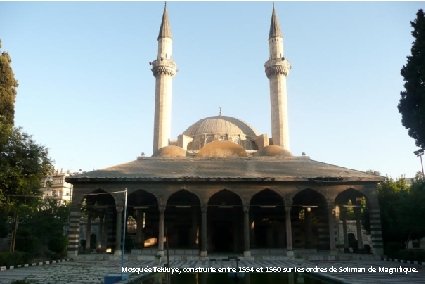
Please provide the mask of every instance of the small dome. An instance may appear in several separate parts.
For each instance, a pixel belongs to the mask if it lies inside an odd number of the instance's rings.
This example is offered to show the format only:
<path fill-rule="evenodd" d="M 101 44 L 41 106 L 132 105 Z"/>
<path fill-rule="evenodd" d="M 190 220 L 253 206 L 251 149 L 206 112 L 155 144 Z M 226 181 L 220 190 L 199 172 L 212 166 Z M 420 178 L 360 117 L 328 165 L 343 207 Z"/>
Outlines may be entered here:
<path fill-rule="evenodd" d="M 181 157 L 186 157 L 186 150 L 183 149 L 183 148 L 173 145 L 168 145 L 158 150 L 158 152 L 153 156 L 160 157 L 166 157 L 170 158 Z"/>
<path fill-rule="evenodd" d="M 280 146 L 276 145 L 269 145 L 265 147 L 260 151 L 258 152 L 259 156 L 291 156 L 291 153 Z"/>
<path fill-rule="evenodd" d="M 207 144 L 198 151 L 197 157 L 246 157 L 247 155 L 246 151 L 244 150 L 242 146 L 226 140 L 224 141 L 219 140 L 215 140 Z"/>

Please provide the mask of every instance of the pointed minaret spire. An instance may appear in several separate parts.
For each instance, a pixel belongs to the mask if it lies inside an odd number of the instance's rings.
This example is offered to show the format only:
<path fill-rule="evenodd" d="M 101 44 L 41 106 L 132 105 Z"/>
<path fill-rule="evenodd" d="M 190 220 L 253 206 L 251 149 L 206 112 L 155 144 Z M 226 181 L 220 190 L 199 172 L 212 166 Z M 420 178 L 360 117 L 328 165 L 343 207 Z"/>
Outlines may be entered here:
<path fill-rule="evenodd" d="M 168 146 L 171 132 L 171 120 L 172 98 L 172 79 L 178 70 L 172 56 L 172 43 L 171 30 L 168 18 L 167 9 L 165 4 L 163 13 L 160 31 L 157 39 L 158 43 L 157 59 L 151 62 L 153 75 L 155 76 L 155 107 L 154 130 L 153 152 L 154 156 L 162 147 Z"/>
<path fill-rule="evenodd" d="M 274 5 L 273 6 L 269 36 L 269 59 L 265 64 L 265 71 L 269 81 L 270 90 L 271 112 L 272 144 L 281 146 L 285 150 L 290 151 L 289 142 L 287 104 L 287 99 L 286 78 L 291 67 L 289 63 L 284 56 L 283 38 Z"/>
<path fill-rule="evenodd" d="M 269 34 L 269 39 L 275 37 L 282 37 L 282 33 L 280 27 L 279 21 L 275 11 L 274 4 L 273 2 L 273 9 L 272 13 L 270 29 Z"/>
<path fill-rule="evenodd" d="M 159 34 L 157 39 L 159 40 L 161 38 L 172 38 L 171 28 L 168 17 L 167 8 L 167 4 L 165 1 L 161 25 L 160 28 Z"/>

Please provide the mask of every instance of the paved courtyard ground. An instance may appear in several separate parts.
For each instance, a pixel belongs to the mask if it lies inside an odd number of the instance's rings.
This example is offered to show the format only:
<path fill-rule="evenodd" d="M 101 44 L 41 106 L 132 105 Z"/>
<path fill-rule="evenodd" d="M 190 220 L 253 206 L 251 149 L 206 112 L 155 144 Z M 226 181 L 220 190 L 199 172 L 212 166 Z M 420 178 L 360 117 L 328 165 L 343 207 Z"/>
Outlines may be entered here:
<path fill-rule="evenodd" d="M 273 267 L 278 270 L 283 268 L 319 270 L 326 271 L 315 273 L 321 276 L 337 280 L 342 283 L 425 283 L 425 267 L 417 264 L 404 264 L 395 262 L 368 260 L 354 261 L 304 261 L 296 259 L 280 258 L 277 257 L 273 259 L 254 260 L 242 260 L 238 262 L 239 267 L 245 267 L 254 269 L 263 268 L 264 273 L 267 267 Z M 39 283 L 102 283 L 105 275 L 111 273 L 121 273 L 121 260 L 81 260 L 79 261 L 70 261 L 47 265 L 27 267 L 3 271 L 0 272 L 0 283 L 10 283 L 15 280 L 25 279 Z M 170 267 L 179 269 L 200 267 L 207 268 L 217 268 L 236 267 L 236 262 L 233 260 L 229 261 L 221 260 L 199 261 L 201 260 L 183 261 L 170 261 Z M 144 260 L 129 260 L 125 262 L 125 266 L 129 268 L 146 268 L 156 266 L 163 266 L 158 261 L 152 260 L 148 261 Z M 146 273 L 137 274 L 137 272 L 130 275 L 130 280 L 137 278 Z"/>

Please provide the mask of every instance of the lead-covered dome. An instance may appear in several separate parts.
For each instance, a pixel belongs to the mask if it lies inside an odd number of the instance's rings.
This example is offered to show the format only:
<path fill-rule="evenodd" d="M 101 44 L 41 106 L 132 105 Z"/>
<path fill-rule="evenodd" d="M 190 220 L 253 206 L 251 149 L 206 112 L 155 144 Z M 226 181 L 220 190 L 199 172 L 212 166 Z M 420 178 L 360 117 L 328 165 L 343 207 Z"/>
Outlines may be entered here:
<path fill-rule="evenodd" d="M 241 157 L 246 157 L 247 154 L 243 147 L 230 141 L 221 141 L 217 140 L 207 144 L 200 149 L 196 157 L 203 157 L 201 158 L 211 157 L 218 158 Z"/>
<path fill-rule="evenodd" d="M 198 150 L 208 143 L 217 140 L 226 140 L 242 146 L 245 150 L 257 150 L 258 148 L 255 142 L 256 137 L 258 136 L 255 130 L 250 126 L 244 122 L 233 117 L 225 116 L 214 116 L 201 119 L 192 125 L 183 132 L 183 135 L 190 137 L 194 140 L 188 144 L 188 150 Z"/>
<path fill-rule="evenodd" d="M 158 157 L 173 158 L 177 158 L 186 157 L 186 150 L 185 150 L 180 147 L 173 145 L 169 145 L 167 146 L 162 148 L 158 150 L 158 151 L 154 156 Z"/>
<path fill-rule="evenodd" d="M 280 146 L 276 145 L 269 145 L 265 147 L 260 151 L 258 153 L 259 156 L 276 156 L 281 157 L 285 156 L 286 157 L 290 157 L 291 155 L 291 153 Z"/>

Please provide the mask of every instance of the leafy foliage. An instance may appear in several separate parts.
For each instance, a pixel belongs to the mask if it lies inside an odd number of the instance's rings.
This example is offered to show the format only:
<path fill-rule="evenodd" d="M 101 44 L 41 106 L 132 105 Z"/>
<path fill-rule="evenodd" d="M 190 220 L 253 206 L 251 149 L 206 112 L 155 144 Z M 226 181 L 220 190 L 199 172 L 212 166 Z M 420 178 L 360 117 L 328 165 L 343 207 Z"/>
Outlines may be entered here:
<path fill-rule="evenodd" d="M 0 56 L 0 209 L 2 216 L 7 215 L 12 218 L 13 224 L 11 229 L 12 233 L 11 252 L 14 251 L 16 236 L 20 217 L 24 217 L 34 211 L 38 206 L 40 194 L 39 189 L 42 178 L 52 171 L 53 167 L 46 148 L 35 143 L 31 136 L 22 131 L 22 128 L 14 128 L 14 107 L 16 95 L 17 82 L 14 77 L 12 69 L 10 56 L 6 52 L 2 52 Z M 4 228 L 4 220 L 0 220 Z"/>
<path fill-rule="evenodd" d="M 43 146 L 39 145 L 34 142 L 31 136 L 25 133 L 19 128 L 14 128 L 7 142 L 0 153 L 0 191 L 3 196 L 2 202 L 9 210 L 21 206 L 32 206 L 37 204 L 37 198 L 33 198 L 40 195 L 39 191 L 41 179 L 53 170 L 52 163 L 48 156 L 48 150 Z"/>
<path fill-rule="evenodd" d="M 11 130 L 14 123 L 14 106 L 16 95 L 16 89 L 18 85 L 17 81 L 15 80 L 13 72 L 11 66 L 11 58 L 7 52 L 2 52 L 0 55 L 0 151 L 2 145 L 6 142 Z M 1 49 L 1 43 L 0 46 Z"/>
<path fill-rule="evenodd" d="M 411 24 L 414 30 L 412 32 L 414 40 L 411 50 L 411 55 L 407 57 L 407 63 L 401 70 L 401 74 L 403 77 L 405 82 L 404 86 L 405 90 L 401 92 L 401 98 L 398 107 L 399 111 L 402 115 L 402 123 L 408 130 L 408 134 L 415 139 L 416 145 L 422 149 L 425 149 L 425 16 L 422 9 L 417 12 L 417 17 Z"/>
<path fill-rule="evenodd" d="M 410 186 L 407 184 L 405 179 L 402 178 L 394 181 L 393 179 L 388 178 L 378 186 L 378 196 L 381 212 L 383 238 L 386 245 L 386 249 L 390 251 L 396 251 L 404 248 L 407 241 L 420 238 L 425 237 L 425 224 L 422 217 L 425 216 L 425 181 L 419 174 Z"/>
<path fill-rule="evenodd" d="M 59 205 L 55 199 L 45 199 L 35 212 L 22 218 L 21 225 L 17 233 L 16 249 L 22 251 L 38 256 L 49 256 L 55 258 L 64 256 L 67 243 L 67 239 L 64 235 L 64 227 L 67 223 L 69 212 L 69 206 L 65 205 Z"/>
<path fill-rule="evenodd" d="M 26 134 L 19 128 L 14 128 L 6 143 L 0 152 L 0 205 L 4 212 L 13 218 L 11 252 L 14 251 L 17 230 L 19 222 L 19 217 L 27 215 L 34 211 L 37 207 L 40 199 L 40 186 L 42 178 L 51 172 L 53 169 L 52 163 L 48 156 L 48 150 L 43 146 L 39 145 L 34 142 L 30 135 Z"/>
<path fill-rule="evenodd" d="M 0 266 L 8 266 L 6 267 L 15 266 L 21 264 L 29 263 L 32 259 L 28 253 L 20 252 L 11 253 L 9 252 L 0 252 Z"/>

